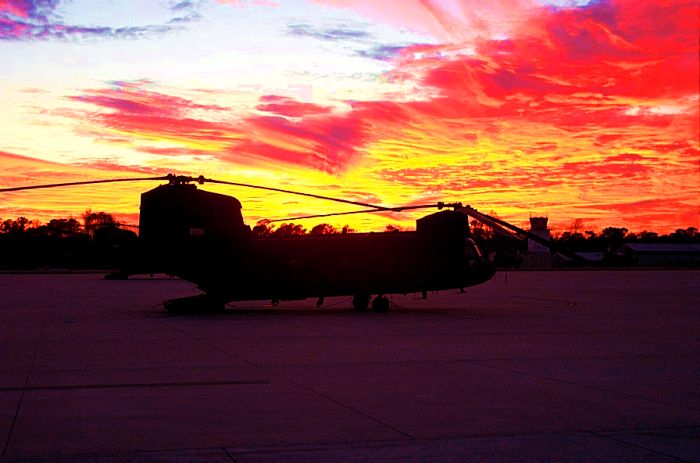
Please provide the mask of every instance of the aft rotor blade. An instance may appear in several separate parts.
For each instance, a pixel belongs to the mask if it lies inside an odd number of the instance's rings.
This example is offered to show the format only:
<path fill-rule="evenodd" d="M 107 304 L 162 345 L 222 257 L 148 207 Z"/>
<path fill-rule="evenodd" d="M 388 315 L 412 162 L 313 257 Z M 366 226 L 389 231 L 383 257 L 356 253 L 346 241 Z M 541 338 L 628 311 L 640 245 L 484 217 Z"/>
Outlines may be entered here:
<path fill-rule="evenodd" d="M 307 219 L 328 217 L 335 216 L 369 213 L 388 212 L 400 212 L 408 210 L 427 208 L 442 207 L 438 204 L 428 204 L 424 205 L 420 205 L 397 207 L 388 207 L 383 208 L 367 209 L 344 212 L 331 213 L 311 215 L 302 216 L 279 219 L 269 220 L 268 223 L 281 222 L 285 222 L 303 220 Z"/>
<path fill-rule="evenodd" d="M 504 228 L 513 232 L 518 235 L 529 238 L 545 246 L 550 249 L 553 247 L 551 242 L 541 237 L 509 223 L 503 220 L 480 212 L 470 206 L 466 206 L 466 213 L 486 225 L 496 228 Z"/>
<path fill-rule="evenodd" d="M 85 181 L 69 182 L 49 184 L 34 185 L 6 188 L 1 188 L 0 192 L 6 192 L 26 190 L 73 186 L 84 185 L 107 183 L 123 182 L 142 181 L 146 181 L 167 180 L 170 178 L 166 176 L 161 176 L 157 177 L 148 177 L 126 178 L 95 180 Z"/>
<path fill-rule="evenodd" d="M 525 237 L 546 247 L 552 252 L 558 252 L 575 261 L 581 261 L 586 260 L 574 253 L 559 249 L 554 243 L 539 236 L 507 222 L 503 220 L 480 212 L 466 205 L 465 209 L 465 213 L 479 221 L 487 225 L 495 228 L 508 229 L 512 231 L 516 234 Z"/>
<path fill-rule="evenodd" d="M 233 186 L 257 189 L 284 193 L 308 197 L 342 203 L 356 205 L 378 210 L 379 211 L 385 211 L 392 209 L 368 203 L 348 200 L 326 196 L 278 188 L 258 185 L 234 182 L 224 181 L 206 178 L 202 178 L 200 181 Z"/>

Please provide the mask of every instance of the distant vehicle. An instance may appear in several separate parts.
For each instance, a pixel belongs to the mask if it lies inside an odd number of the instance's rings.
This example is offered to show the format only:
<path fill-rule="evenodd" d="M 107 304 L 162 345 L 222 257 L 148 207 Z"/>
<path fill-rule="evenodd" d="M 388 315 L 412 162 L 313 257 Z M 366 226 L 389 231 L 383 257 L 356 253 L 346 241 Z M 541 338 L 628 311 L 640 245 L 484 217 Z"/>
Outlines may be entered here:
<path fill-rule="evenodd" d="M 103 183 L 147 180 L 169 182 L 141 194 L 138 258 L 107 278 L 126 278 L 130 275 L 145 273 L 166 273 L 194 283 L 203 291 L 202 295 L 168 301 L 165 305 L 169 311 L 222 310 L 228 301 L 271 300 L 275 305 L 280 301 L 315 297 L 320 308 L 327 296 L 352 296 L 352 306 L 358 310 L 366 310 L 370 305 L 374 311 L 388 311 L 390 304 L 386 294 L 422 293 L 424 297 L 431 291 L 466 288 L 486 282 L 495 274 L 495 267 L 480 251 L 470 236 L 469 216 L 499 230 L 508 229 L 523 236 L 550 243 L 519 228 L 459 203 L 393 207 L 386 207 L 307 193 L 255 185 L 169 174 L 162 177 L 113 179 L 5 188 L 1 192 Z M 418 219 L 415 231 L 395 233 L 357 233 L 257 238 L 243 220 L 240 202 L 234 197 L 198 189 L 195 184 L 206 182 L 275 191 L 362 206 L 363 210 L 299 217 L 290 220 L 338 215 L 437 207 L 439 211 Z"/>

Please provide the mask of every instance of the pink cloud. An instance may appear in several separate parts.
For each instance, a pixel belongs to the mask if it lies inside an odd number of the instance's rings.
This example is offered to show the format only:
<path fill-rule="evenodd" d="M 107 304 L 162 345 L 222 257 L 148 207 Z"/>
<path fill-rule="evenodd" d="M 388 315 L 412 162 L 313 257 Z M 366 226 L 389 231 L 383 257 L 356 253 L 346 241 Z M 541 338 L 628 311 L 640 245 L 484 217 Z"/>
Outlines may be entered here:
<path fill-rule="evenodd" d="M 28 18 L 31 12 L 32 4 L 29 0 L 4 0 L 0 2 L 0 14 L 4 14 L 11 15 L 23 18 Z"/>
<path fill-rule="evenodd" d="M 230 108 L 208 104 L 199 104 L 187 99 L 148 90 L 146 87 L 151 83 L 147 81 L 135 82 L 115 82 L 112 88 L 106 89 L 96 89 L 86 90 L 82 95 L 69 97 L 72 100 L 92 104 L 104 108 L 112 109 L 121 114 L 142 115 L 156 115 L 164 117 L 180 117 L 193 110 L 217 111 L 230 111 Z"/>
<path fill-rule="evenodd" d="M 330 113 L 330 108 L 310 103 L 300 102 L 288 97 L 273 95 L 265 95 L 259 98 L 261 103 L 255 108 L 260 111 L 267 112 L 282 116 L 291 117 L 300 117 Z"/>
<path fill-rule="evenodd" d="M 112 88 L 87 90 L 81 95 L 69 97 L 71 100 L 89 104 L 99 110 L 76 114 L 80 118 L 87 116 L 91 122 L 99 127 L 116 130 L 130 137 L 132 142 L 141 151 L 160 155 L 164 154 L 213 155 L 225 160 L 245 162 L 254 159 L 300 165 L 327 172 L 342 172 L 360 156 L 360 149 L 365 143 L 368 133 L 363 122 L 350 114 L 332 114 L 329 108 L 314 104 L 300 102 L 288 97 L 267 95 L 260 98 L 259 111 L 272 112 L 275 116 L 260 116 L 252 114 L 234 121 L 222 122 L 220 116 L 230 109 L 221 106 L 200 104 L 188 99 L 149 90 L 147 82 L 136 85 L 122 84 Z M 147 144 L 154 139 L 184 145 L 173 149 L 155 148 Z M 95 126 L 81 129 L 95 134 Z M 191 148 L 195 142 L 202 148 Z"/>

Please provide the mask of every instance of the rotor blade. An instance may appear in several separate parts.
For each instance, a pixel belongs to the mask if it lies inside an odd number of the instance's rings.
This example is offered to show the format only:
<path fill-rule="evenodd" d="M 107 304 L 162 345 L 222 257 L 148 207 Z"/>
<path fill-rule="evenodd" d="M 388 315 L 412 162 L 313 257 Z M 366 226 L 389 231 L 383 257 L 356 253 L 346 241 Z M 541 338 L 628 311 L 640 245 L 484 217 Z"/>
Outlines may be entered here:
<path fill-rule="evenodd" d="M 302 192 L 258 185 L 234 182 L 224 181 L 200 177 L 200 179 L 192 179 L 196 181 L 201 181 L 219 184 L 266 190 L 302 196 L 310 197 L 325 200 L 348 204 L 350 204 L 386 211 L 392 209 L 386 207 L 362 202 L 354 201 Z"/>
<path fill-rule="evenodd" d="M 466 213 L 485 224 L 492 227 L 499 227 L 511 230 L 517 234 L 532 240 L 548 248 L 552 252 L 557 252 L 577 262 L 585 261 L 585 259 L 575 253 L 560 249 L 556 245 L 556 244 L 537 235 L 500 219 L 480 212 L 466 205 Z"/>
<path fill-rule="evenodd" d="M 465 206 L 466 213 L 485 224 L 494 227 L 494 226 L 504 228 L 510 230 L 516 234 L 528 238 L 545 246 L 550 249 L 554 247 L 550 241 L 500 219 L 480 212 L 469 206 Z"/>
<path fill-rule="evenodd" d="M 160 176 L 158 177 L 149 177 L 125 178 L 84 181 L 70 182 L 50 184 L 35 185 L 6 188 L 1 188 L 0 192 L 6 192 L 36 189 L 40 189 L 71 186 L 95 184 L 120 182 L 143 181 L 168 180 L 169 176 Z"/>
<path fill-rule="evenodd" d="M 507 237 L 512 238 L 518 239 L 522 239 L 525 237 L 519 235 L 513 231 L 506 228 L 491 220 L 490 221 L 491 217 L 485 214 L 482 214 L 477 211 L 469 206 L 466 206 L 463 212 L 469 216 L 473 217 L 476 220 L 490 227 L 496 234 Z"/>
<path fill-rule="evenodd" d="M 410 210 L 426 208 L 432 208 L 434 207 L 441 208 L 442 204 L 428 204 L 424 205 L 419 205 L 399 207 L 394 207 L 378 209 L 379 208 L 371 209 L 367 209 L 344 212 L 321 214 L 302 216 L 280 219 L 269 220 L 268 223 L 294 221 L 317 218 L 366 213 L 391 212 L 401 212 L 406 210 Z"/>

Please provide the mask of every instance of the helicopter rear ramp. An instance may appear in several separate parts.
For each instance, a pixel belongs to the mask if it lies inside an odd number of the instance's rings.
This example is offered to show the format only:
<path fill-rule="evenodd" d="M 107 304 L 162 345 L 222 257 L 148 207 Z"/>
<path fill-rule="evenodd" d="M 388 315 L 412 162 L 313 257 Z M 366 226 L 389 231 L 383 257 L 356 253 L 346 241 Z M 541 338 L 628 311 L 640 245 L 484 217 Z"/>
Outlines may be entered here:
<path fill-rule="evenodd" d="M 279 461 L 329 462 L 342 461 L 644 461 L 651 462 L 700 461 L 700 315 L 700 270 L 647 270 L 643 271 L 508 272 L 463 293 L 430 294 L 426 300 L 394 295 L 392 310 L 386 314 L 352 312 L 349 300 L 333 297 L 319 310 L 312 300 L 284 303 L 275 309 L 265 302 L 243 303 L 224 314 L 173 316 L 162 311 L 162 301 L 196 293 L 192 286 L 179 280 L 158 277 L 106 282 L 99 274 L 0 274 L 0 462 L 256 462 Z"/>

